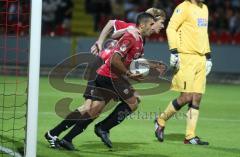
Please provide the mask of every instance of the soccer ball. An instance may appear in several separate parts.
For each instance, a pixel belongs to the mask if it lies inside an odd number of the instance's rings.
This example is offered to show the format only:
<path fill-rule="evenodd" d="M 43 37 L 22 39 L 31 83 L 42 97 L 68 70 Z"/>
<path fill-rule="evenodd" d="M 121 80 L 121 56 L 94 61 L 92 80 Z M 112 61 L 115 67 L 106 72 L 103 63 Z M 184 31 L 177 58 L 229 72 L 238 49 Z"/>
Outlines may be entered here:
<path fill-rule="evenodd" d="M 134 74 L 142 74 L 144 77 L 148 75 L 149 74 L 150 66 L 148 61 L 146 60 L 148 59 L 142 58 L 138 58 L 140 59 L 133 60 L 130 65 L 130 72 Z"/>

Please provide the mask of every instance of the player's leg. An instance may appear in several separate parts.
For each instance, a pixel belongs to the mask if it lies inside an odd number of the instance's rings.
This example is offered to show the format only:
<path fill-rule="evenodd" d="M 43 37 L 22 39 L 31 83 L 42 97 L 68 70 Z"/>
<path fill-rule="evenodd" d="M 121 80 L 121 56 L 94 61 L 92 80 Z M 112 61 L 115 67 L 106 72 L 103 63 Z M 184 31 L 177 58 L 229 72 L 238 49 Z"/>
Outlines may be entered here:
<path fill-rule="evenodd" d="M 164 130 L 166 121 L 170 118 L 183 107 L 183 106 L 192 101 L 192 93 L 181 93 L 179 97 L 170 102 L 166 109 L 158 117 L 155 121 L 155 135 L 160 142 L 162 142 L 164 139 Z"/>
<path fill-rule="evenodd" d="M 105 105 L 105 102 L 103 101 L 93 101 L 92 104 L 84 109 L 84 113 L 81 118 L 81 119 L 78 120 L 74 126 L 62 139 L 59 144 L 64 148 L 68 150 L 75 150 L 75 148 L 73 144 L 72 145 L 72 140 L 77 136 L 83 132 L 91 122 L 93 122 L 99 115 L 103 109 Z"/>
<path fill-rule="evenodd" d="M 126 117 L 136 110 L 140 101 L 138 97 L 134 95 L 135 91 L 132 88 L 128 81 L 127 81 L 123 79 L 119 79 L 119 80 L 114 82 L 113 85 L 116 92 L 121 99 L 122 100 L 108 117 L 107 117 L 102 121 L 95 125 L 95 132 L 102 140 L 107 146 L 111 148 L 112 146 L 112 144 L 109 138 L 109 130 L 123 122 Z"/>
<path fill-rule="evenodd" d="M 199 114 L 200 108 L 199 108 L 201 101 L 202 97 L 202 93 L 206 92 L 205 91 L 206 80 L 205 67 L 205 57 L 198 57 L 198 59 L 195 59 L 195 61 L 198 65 L 198 69 L 195 71 L 198 71 L 198 73 L 196 73 L 193 89 L 194 93 L 193 94 L 193 99 L 191 103 L 190 105 L 189 103 L 189 109 L 187 113 L 187 119 L 186 134 L 185 138 L 184 143 L 189 144 L 207 145 L 210 143 L 202 141 L 199 137 L 197 137 L 195 132 L 197 125 Z"/>
<path fill-rule="evenodd" d="M 66 149 L 70 150 L 74 150 L 75 149 L 72 143 L 72 141 L 77 135 L 81 134 L 94 119 L 97 118 L 102 111 L 105 106 L 105 104 L 109 102 L 116 94 L 111 90 L 113 90 L 111 84 L 111 80 L 112 79 L 101 76 L 97 76 L 96 81 L 95 79 L 96 86 L 93 91 L 91 98 L 92 102 L 90 106 L 85 106 L 82 108 L 80 108 L 84 110 L 84 117 L 76 123 L 74 127 L 66 134 L 60 142 L 60 145 Z"/>
<path fill-rule="evenodd" d="M 191 62 L 195 60 L 191 59 L 192 55 L 184 54 L 179 54 L 181 60 L 179 70 L 175 73 L 173 77 L 171 86 L 171 90 L 177 91 L 181 93 L 179 97 L 171 101 L 163 113 L 161 113 L 159 117 L 155 120 L 155 134 L 157 138 L 160 142 L 162 142 L 164 137 L 164 130 L 166 121 L 170 118 L 178 111 L 187 103 L 192 102 L 192 88 L 194 84 L 194 79 L 195 73 L 194 75 L 193 67 Z"/>
<path fill-rule="evenodd" d="M 92 102 L 92 93 L 95 86 L 95 84 L 94 80 L 96 77 L 96 68 L 100 67 L 101 66 L 103 62 L 101 58 L 97 56 L 93 62 L 89 63 L 89 64 L 84 76 L 85 79 L 89 80 L 87 86 L 87 87 L 83 95 L 83 96 L 85 99 L 85 100 L 84 104 L 74 111 L 68 114 L 65 119 L 52 129 L 46 133 L 45 132 L 45 137 L 48 141 L 50 143 L 50 147 L 54 148 L 58 147 L 58 137 L 61 133 L 74 125 L 79 119 L 81 117 L 86 114 L 86 112 L 90 106 Z"/>
<path fill-rule="evenodd" d="M 196 130 L 199 114 L 199 108 L 202 95 L 203 94 L 195 93 L 193 95 L 193 100 L 191 104 L 189 105 L 189 109 L 187 113 L 187 119 L 186 134 L 184 142 L 186 144 L 204 145 L 209 145 L 209 143 L 201 140 L 198 136 L 196 136 L 195 130 Z"/>
<path fill-rule="evenodd" d="M 125 101 L 123 101 L 117 105 L 117 106 L 109 116 L 107 117 L 102 121 L 97 124 L 96 123 L 96 127 L 100 126 L 103 130 L 108 131 L 112 128 L 121 123 L 125 118 L 136 110 L 139 103 L 138 98 L 134 97 L 132 97 Z"/>
<path fill-rule="evenodd" d="M 76 109 L 76 110 L 68 114 L 64 120 L 63 120 L 57 125 L 49 131 L 46 134 L 45 132 L 45 137 L 50 144 L 51 149 L 52 148 L 56 148 L 59 147 L 58 142 L 58 136 L 63 132 L 74 125 L 77 121 L 83 117 L 85 113 L 84 114 L 83 110 Z M 92 102 L 92 100 L 91 99 L 87 99 L 82 106 L 90 106 Z"/>
<path fill-rule="evenodd" d="M 139 101 L 137 97 L 134 96 L 118 104 L 111 114 L 102 121 L 95 125 L 95 132 L 101 139 L 104 143 L 106 145 L 111 148 L 112 148 L 112 143 L 110 139 L 109 138 L 109 131 L 114 127 L 122 123 L 125 119 L 125 118 L 136 110 L 140 101 Z"/>

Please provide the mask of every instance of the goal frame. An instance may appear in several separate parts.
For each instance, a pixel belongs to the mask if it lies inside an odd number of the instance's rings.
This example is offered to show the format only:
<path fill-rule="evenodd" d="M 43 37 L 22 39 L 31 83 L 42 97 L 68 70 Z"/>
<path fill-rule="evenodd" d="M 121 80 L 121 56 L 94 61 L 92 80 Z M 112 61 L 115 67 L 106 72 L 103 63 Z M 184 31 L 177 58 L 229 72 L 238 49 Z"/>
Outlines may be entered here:
<path fill-rule="evenodd" d="M 30 39 L 30 52 L 29 63 L 28 86 L 27 119 L 27 123 L 26 142 L 25 153 L 25 157 L 36 157 L 37 143 L 37 139 L 38 117 L 38 106 L 39 90 L 39 86 L 40 56 L 41 34 L 41 30 L 42 8 L 42 0 L 31 0 L 31 8 Z"/>

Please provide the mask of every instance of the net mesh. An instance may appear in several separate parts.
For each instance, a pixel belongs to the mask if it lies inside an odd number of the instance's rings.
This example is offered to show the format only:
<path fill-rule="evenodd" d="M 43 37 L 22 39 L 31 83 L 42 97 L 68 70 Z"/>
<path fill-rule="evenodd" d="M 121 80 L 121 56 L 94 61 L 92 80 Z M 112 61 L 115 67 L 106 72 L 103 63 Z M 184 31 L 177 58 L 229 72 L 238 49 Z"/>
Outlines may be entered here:
<path fill-rule="evenodd" d="M 25 139 L 26 117 L 27 87 L 28 79 L 27 75 L 28 71 L 29 41 L 29 34 L 30 0 L 0 0 L 0 156 L 18 156 L 23 153 Z"/>

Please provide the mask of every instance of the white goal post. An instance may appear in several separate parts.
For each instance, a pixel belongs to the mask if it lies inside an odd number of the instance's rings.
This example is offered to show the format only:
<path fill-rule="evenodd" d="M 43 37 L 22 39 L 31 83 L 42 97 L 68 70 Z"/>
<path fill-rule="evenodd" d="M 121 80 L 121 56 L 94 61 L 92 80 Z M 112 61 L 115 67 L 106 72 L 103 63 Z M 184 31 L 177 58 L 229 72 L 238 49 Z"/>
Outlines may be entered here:
<path fill-rule="evenodd" d="M 28 92 L 28 96 L 27 117 L 27 125 L 26 142 L 25 153 L 25 157 L 36 157 L 37 141 L 37 137 L 38 115 L 38 109 L 39 87 L 39 82 L 40 60 L 40 56 L 41 34 L 41 30 L 42 8 L 42 0 L 31 0 L 31 14 L 30 35 L 30 50 L 29 69 L 29 73 Z"/>

